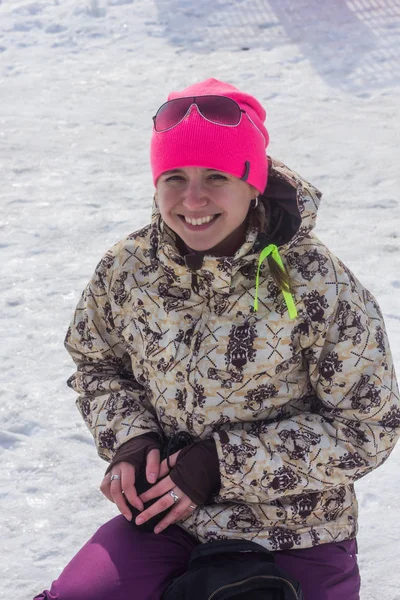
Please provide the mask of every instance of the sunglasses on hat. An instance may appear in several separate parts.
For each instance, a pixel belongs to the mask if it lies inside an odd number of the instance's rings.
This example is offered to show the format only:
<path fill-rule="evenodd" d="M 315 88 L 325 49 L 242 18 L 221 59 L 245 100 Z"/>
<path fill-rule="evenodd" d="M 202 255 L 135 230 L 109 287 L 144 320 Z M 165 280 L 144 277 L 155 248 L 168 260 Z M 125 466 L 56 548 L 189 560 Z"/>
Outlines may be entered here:
<path fill-rule="evenodd" d="M 159 108 L 153 119 L 155 132 L 164 132 L 169 130 L 181 123 L 190 112 L 191 107 L 195 105 L 200 115 L 209 122 L 219 125 L 229 127 L 235 127 L 239 125 L 242 118 L 242 114 L 246 114 L 251 122 L 262 135 L 262 133 L 254 123 L 245 110 L 241 109 L 237 102 L 228 97 L 214 95 L 178 98 L 166 102 Z"/>

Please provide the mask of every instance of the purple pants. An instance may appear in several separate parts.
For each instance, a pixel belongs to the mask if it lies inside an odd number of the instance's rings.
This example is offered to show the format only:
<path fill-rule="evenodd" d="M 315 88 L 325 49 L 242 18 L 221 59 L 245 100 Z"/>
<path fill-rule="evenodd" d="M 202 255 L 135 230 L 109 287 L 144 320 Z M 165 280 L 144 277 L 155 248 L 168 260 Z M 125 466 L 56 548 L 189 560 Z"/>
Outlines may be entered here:
<path fill-rule="evenodd" d="M 186 569 L 191 552 L 197 544 L 196 540 L 177 526 L 171 526 L 160 534 L 147 533 L 133 529 L 123 516 L 118 516 L 101 527 L 65 568 L 58 579 L 53 582 L 50 590 L 36 596 L 35 600 L 117 600 L 159 600 L 172 579 L 182 574 Z M 349 540 L 344 542 L 325 544 L 312 548 L 275 552 L 275 563 L 299 580 L 306 600 L 359 600 L 360 580 L 356 555 L 356 540 Z"/>

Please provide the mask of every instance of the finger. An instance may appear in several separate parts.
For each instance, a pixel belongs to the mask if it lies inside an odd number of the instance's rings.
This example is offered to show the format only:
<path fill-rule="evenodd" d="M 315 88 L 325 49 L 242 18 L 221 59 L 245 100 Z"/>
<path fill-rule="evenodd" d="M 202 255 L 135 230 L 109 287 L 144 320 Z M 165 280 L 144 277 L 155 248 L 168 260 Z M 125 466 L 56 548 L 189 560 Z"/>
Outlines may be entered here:
<path fill-rule="evenodd" d="M 169 473 L 169 469 L 166 458 L 161 463 L 159 473 L 159 478 L 164 478 Z"/>
<path fill-rule="evenodd" d="M 187 509 L 181 513 L 177 513 L 174 517 L 171 510 L 164 519 L 163 519 L 155 526 L 154 531 L 155 534 L 159 534 L 171 525 L 176 523 L 185 521 L 194 511 L 190 509 Z M 169 519 L 172 518 L 172 520 Z"/>
<path fill-rule="evenodd" d="M 164 530 L 170 525 L 183 520 L 189 516 L 193 511 L 189 508 L 190 500 L 187 496 L 183 495 L 183 498 L 178 501 L 171 509 L 166 515 L 156 526 L 154 530 L 156 534 L 160 533 Z M 183 493 L 178 491 L 177 492 L 177 488 L 174 489 L 178 496 Z"/>
<path fill-rule="evenodd" d="M 108 473 L 103 479 L 100 485 L 100 489 L 103 494 L 109 501 L 113 502 L 113 500 L 110 491 L 111 473 Z"/>
<path fill-rule="evenodd" d="M 125 464 L 121 469 L 121 489 L 123 491 L 125 498 L 129 501 L 132 506 L 136 507 L 139 511 L 143 511 L 143 504 L 137 493 L 135 486 L 135 468 L 129 464 Z"/>
<path fill-rule="evenodd" d="M 116 504 L 119 510 L 127 520 L 131 520 L 132 516 L 128 506 L 127 505 L 123 493 L 122 494 L 121 480 L 113 479 L 110 484 L 110 491 L 113 502 Z"/>
<path fill-rule="evenodd" d="M 146 465 L 146 478 L 149 483 L 155 483 L 159 477 L 160 463 L 160 451 L 157 449 L 153 449 L 147 454 Z"/>
<path fill-rule="evenodd" d="M 170 472 L 170 468 L 169 468 L 167 459 L 164 459 L 161 464 L 160 467 L 160 471 L 159 476 L 160 478 L 164 477 Z M 180 449 L 179 451 L 170 456 L 169 459 L 170 466 L 173 468 L 176 464 L 178 456 L 180 452 Z"/>
<path fill-rule="evenodd" d="M 170 477 L 166 477 L 153 486 L 148 490 L 139 496 L 140 500 L 145 503 L 155 498 L 159 498 L 168 492 L 176 486 Z"/>
<path fill-rule="evenodd" d="M 141 525 L 150 519 L 158 514 L 163 512 L 169 509 L 173 506 L 174 502 L 173 498 L 172 498 L 168 493 L 164 495 L 157 501 L 144 511 L 136 518 L 135 522 L 137 525 Z"/>

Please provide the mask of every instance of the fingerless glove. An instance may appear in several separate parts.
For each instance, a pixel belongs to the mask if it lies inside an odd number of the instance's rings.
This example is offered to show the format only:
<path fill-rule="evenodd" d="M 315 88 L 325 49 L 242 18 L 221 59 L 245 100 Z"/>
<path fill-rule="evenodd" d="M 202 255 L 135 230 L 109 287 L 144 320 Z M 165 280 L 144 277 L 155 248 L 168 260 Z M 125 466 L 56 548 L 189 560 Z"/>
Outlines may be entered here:
<path fill-rule="evenodd" d="M 135 467 L 135 472 L 138 473 L 146 463 L 146 459 L 149 452 L 153 449 L 161 449 L 162 444 L 160 436 L 156 433 L 151 432 L 139 436 L 130 440 L 118 448 L 116 453 L 108 467 L 105 474 L 109 473 L 112 468 L 119 462 L 127 462 Z"/>
<path fill-rule="evenodd" d="M 221 486 L 218 456 L 214 439 L 209 438 L 185 447 L 179 453 L 175 467 L 170 471 L 170 476 L 175 485 L 181 489 L 196 505 L 201 505 L 210 503 L 212 496 L 218 493 Z"/>

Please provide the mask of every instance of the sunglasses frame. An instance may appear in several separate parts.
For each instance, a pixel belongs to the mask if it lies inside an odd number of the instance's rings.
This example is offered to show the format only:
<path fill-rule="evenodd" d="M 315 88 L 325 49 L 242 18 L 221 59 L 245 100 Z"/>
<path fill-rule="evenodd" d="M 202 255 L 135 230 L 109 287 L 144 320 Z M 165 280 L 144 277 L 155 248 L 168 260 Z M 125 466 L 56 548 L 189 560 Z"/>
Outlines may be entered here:
<path fill-rule="evenodd" d="M 239 104 L 234 100 L 225 96 L 211 95 L 204 96 L 192 96 L 179 98 L 170 100 L 162 104 L 152 118 L 154 126 L 154 130 L 158 133 L 169 131 L 179 125 L 187 116 L 190 112 L 194 104 L 200 116 L 210 123 L 220 126 L 227 127 L 238 127 L 240 124 L 242 119 L 242 115 L 245 114 L 249 120 L 257 130 L 264 138 L 263 134 L 245 110 L 240 108 Z M 235 124 L 226 124 L 213 121 L 208 118 L 202 113 L 197 101 L 199 98 L 224 98 L 235 104 L 240 112 L 239 121 Z M 182 118 L 175 124 L 170 127 L 160 130 L 156 129 L 156 122 L 159 112 L 167 105 L 177 100 L 189 100 L 193 100 Z"/>

